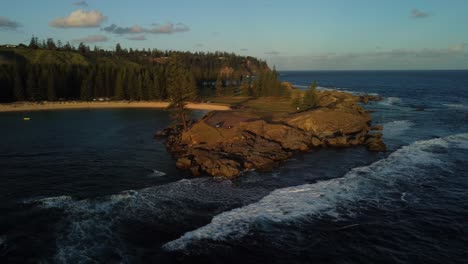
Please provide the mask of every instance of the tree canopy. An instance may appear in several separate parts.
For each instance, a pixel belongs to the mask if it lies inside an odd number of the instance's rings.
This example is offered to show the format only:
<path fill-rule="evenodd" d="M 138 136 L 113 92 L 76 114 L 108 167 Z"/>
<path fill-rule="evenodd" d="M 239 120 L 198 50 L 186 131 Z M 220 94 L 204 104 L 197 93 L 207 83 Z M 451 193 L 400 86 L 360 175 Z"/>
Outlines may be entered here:
<path fill-rule="evenodd" d="M 96 46 L 92 49 L 82 42 L 76 47 L 67 42 L 63 44 L 50 38 L 42 41 L 33 36 L 28 46 L 20 45 L 14 48 L 0 46 L 0 102 L 9 102 L 21 100 L 35 101 L 50 100 L 91 100 L 99 98 L 109 98 L 109 100 L 162 100 L 179 101 L 175 96 L 182 96 L 185 102 L 188 94 L 195 94 L 195 97 L 190 96 L 191 100 L 206 96 L 240 95 L 257 97 L 266 96 L 285 96 L 289 93 L 281 84 L 275 69 L 270 70 L 265 62 L 249 56 L 241 56 L 225 52 L 198 52 L 164 51 L 156 49 L 125 49 L 118 43 L 113 51 L 103 50 Z"/>

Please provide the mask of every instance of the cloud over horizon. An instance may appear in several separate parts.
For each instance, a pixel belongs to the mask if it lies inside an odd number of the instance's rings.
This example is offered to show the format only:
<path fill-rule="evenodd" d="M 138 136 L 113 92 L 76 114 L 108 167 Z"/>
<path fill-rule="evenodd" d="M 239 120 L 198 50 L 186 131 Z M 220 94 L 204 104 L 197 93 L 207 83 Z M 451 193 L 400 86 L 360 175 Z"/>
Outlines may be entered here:
<path fill-rule="evenodd" d="M 65 17 L 58 18 L 48 23 L 51 27 L 64 28 L 87 28 L 98 27 L 107 19 L 101 12 L 96 10 L 88 11 L 82 10 L 81 9 L 71 12 L 69 16 Z"/>
<path fill-rule="evenodd" d="M 267 51 L 269 52 L 264 52 L 265 54 L 270 55 L 278 55 L 281 53 L 277 51 Z"/>
<path fill-rule="evenodd" d="M 142 33 L 157 34 L 170 34 L 189 31 L 190 29 L 189 27 L 181 23 L 175 24 L 171 23 L 161 25 L 157 24 L 153 24 L 152 28 L 146 28 L 136 25 L 129 27 L 120 27 L 115 24 L 111 24 L 111 25 L 102 29 L 103 30 L 110 33 L 118 34 L 122 35 L 123 34 L 138 34 Z"/>
<path fill-rule="evenodd" d="M 9 19 L 5 17 L 0 16 L 0 29 L 13 29 L 13 30 L 18 28 L 22 26 L 21 24 L 15 21 Z"/>
<path fill-rule="evenodd" d="M 88 3 L 86 1 L 82 0 L 81 1 L 77 1 L 72 3 L 72 5 L 79 6 L 83 6 L 87 7 L 88 5 Z"/>
<path fill-rule="evenodd" d="M 108 41 L 108 38 L 106 36 L 100 35 L 93 35 L 82 38 L 72 40 L 73 43 L 91 43 L 104 42 Z"/>
<path fill-rule="evenodd" d="M 422 11 L 417 9 L 413 9 L 411 12 L 410 17 L 413 18 L 426 18 L 430 16 L 428 13 Z"/>
<path fill-rule="evenodd" d="M 147 40 L 145 35 L 138 35 L 140 36 L 129 37 L 125 39 L 131 40 L 142 41 Z"/>
<path fill-rule="evenodd" d="M 468 43 L 462 43 L 447 48 L 437 49 L 424 48 L 418 49 L 394 49 L 365 52 L 357 53 L 359 52 L 337 53 L 332 52 L 326 53 L 318 53 L 305 55 L 287 56 L 277 56 L 277 54 L 264 54 L 271 55 L 268 59 L 269 63 L 276 65 L 282 69 L 312 69 L 316 68 L 333 70 L 334 69 L 355 69 L 355 65 L 364 65 L 364 68 L 371 68 L 371 65 L 386 65 L 382 68 L 402 68 L 410 62 L 420 68 L 424 67 L 429 62 L 436 62 L 440 65 L 449 60 L 465 61 L 468 60 L 468 55 L 465 48 L 468 47 Z"/>

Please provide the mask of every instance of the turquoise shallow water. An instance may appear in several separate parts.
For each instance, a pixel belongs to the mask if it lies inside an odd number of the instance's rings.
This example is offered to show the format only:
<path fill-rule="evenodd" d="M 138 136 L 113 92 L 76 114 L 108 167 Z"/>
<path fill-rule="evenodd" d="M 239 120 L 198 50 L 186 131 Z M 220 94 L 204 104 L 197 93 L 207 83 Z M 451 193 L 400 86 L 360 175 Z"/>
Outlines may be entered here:
<path fill-rule="evenodd" d="M 390 151 L 385 154 L 370 153 L 361 147 L 349 149 L 324 149 L 296 156 L 271 173 L 247 172 L 235 181 L 207 178 L 196 178 L 176 169 L 162 142 L 154 139 L 153 134 L 170 123 L 167 113 L 161 110 L 141 109 L 121 109 L 50 111 L 23 113 L 0 113 L 0 182 L 0 260 L 10 263 L 41 262 L 74 263 L 105 262 L 122 262 L 126 263 L 155 262 L 172 263 L 215 262 L 280 263 L 288 262 L 377 263 L 440 262 L 463 263 L 466 257 L 468 207 L 465 202 L 468 198 L 468 124 L 468 71 L 369 72 L 281 72 L 281 79 L 302 87 L 317 79 L 319 86 L 360 93 L 375 93 L 386 97 L 383 101 L 370 104 L 375 122 L 384 125 L 384 137 Z M 21 120 L 26 114 L 33 119 L 28 122 Z"/>

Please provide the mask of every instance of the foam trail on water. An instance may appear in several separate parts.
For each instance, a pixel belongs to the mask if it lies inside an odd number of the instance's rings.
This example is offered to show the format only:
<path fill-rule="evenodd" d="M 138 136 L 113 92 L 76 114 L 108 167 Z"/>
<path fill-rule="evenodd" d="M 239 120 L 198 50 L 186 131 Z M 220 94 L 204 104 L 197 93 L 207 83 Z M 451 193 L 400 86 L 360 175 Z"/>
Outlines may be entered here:
<path fill-rule="evenodd" d="M 39 199 L 33 201 L 29 201 L 26 203 L 31 203 L 33 202 L 38 204 L 42 207 L 47 208 L 58 208 L 63 207 L 73 202 L 73 198 L 70 196 L 59 196 L 55 197 L 50 197 Z"/>
<path fill-rule="evenodd" d="M 386 123 L 383 124 L 384 130 L 384 136 L 388 138 L 393 138 L 399 136 L 409 129 L 414 125 L 414 123 L 408 120 L 396 120 L 398 121 L 393 121 Z"/>
<path fill-rule="evenodd" d="M 63 210 L 63 215 L 59 222 L 55 224 L 57 251 L 54 260 L 59 263 L 75 263 L 104 262 L 108 260 L 106 256 L 110 252 L 124 263 L 135 262 L 131 259 L 133 253 L 128 251 L 125 240 L 121 236 L 119 231 L 126 226 L 126 221 L 155 224 L 170 220 L 173 225 L 186 225 L 191 216 L 199 214 L 198 209 L 209 203 L 220 210 L 228 210 L 238 205 L 240 200 L 248 202 L 251 198 L 256 201 L 266 194 L 260 190 L 254 189 L 240 190 L 228 180 L 220 181 L 210 178 L 198 178 L 189 180 L 185 179 L 175 182 L 138 190 L 130 190 L 107 196 L 89 199 L 77 200 L 69 196 L 50 197 L 36 200 L 31 202 L 41 208 Z"/>
<path fill-rule="evenodd" d="M 450 171 L 449 167 L 453 165 L 449 156 L 448 148 L 468 148 L 468 134 L 460 134 L 443 138 L 420 141 L 404 147 L 391 154 L 386 158 L 367 166 L 356 168 L 347 173 L 344 177 L 315 183 L 275 190 L 258 202 L 217 215 L 212 219 L 211 223 L 193 231 L 186 233 L 178 239 L 165 244 L 162 249 L 173 251 L 185 251 L 189 245 L 205 240 L 217 241 L 234 240 L 247 235 L 254 224 L 264 222 L 271 222 L 276 223 L 300 220 L 307 216 L 314 217 L 330 216 L 336 218 L 343 214 L 353 216 L 353 205 L 360 201 L 372 201 L 383 202 L 396 199 L 392 193 L 401 192 L 398 187 L 398 181 L 404 180 L 405 184 L 416 186 L 426 177 L 433 177 L 424 170 L 436 168 L 440 171 Z"/>
<path fill-rule="evenodd" d="M 464 106 L 466 105 L 460 104 L 442 104 L 445 106 L 451 108 L 464 109 L 468 108 L 468 107 Z"/>
<path fill-rule="evenodd" d="M 383 105 L 390 106 L 400 105 L 402 102 L 401 98 L 395 97 L 386 97 L 384 100 L 379 102 L 379 104 Z"/>

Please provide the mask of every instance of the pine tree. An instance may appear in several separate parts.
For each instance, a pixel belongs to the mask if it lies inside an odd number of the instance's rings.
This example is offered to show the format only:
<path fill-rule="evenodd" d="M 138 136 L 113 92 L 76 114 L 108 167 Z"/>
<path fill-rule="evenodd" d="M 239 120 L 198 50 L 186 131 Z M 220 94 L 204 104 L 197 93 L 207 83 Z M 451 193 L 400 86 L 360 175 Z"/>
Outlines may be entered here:
<path fill-rule="evenodd" d="M 23 101 L 25 98 L 23 83 L 18 67 L 15 72 L 14 83 L 14 96 L 15 100 L 19 101 Z"/>
<path fill-rule="evenodd" d="M 115 51 L 117 55 L 121 55 L 122 53 L 122 49 L 120 43 L 117 43 L 115 49 Z"/>
<path fill-rule="evenodd" d="M 125 68 L 118 70 L 117 73 L 117 77 L 115 86 L 115 90 L 114 95 L 116 99 L 121 100 L 125 99 L 125 91 L 124 87 L 126 83 L 126 72 Z"/>
<path fill-rule="evenodd" d="M 222 96 L 222 83 L 221 78 L 218 74 L 217 80 L 216 78 L 215 86 L 216 96 Z"/>
<path fill-rule="evenodd" d="M 32 37 L 29 44 L 29 48 L 35 49 L 39 48 L 38 38 L 33 36 Z"/>
<path fill-rule="evenodd" d="M 55 43 L 52 38 L 48 38 L 47 41 L 46 46 L 47 44 L 47 49 L 51 50 L 55 50 L 57 47 Z"/>
<path fill-rule="evenodd" d="M 144 95 L 144 99 L 147 100 L 153 100 L 155 99 L 155 95 L 152 89 L 153 84 L 151 78 L 150 79 L 150 74 L 148 70 L 145 70 L 143 74 L 142 75 L 142 87 Z"/>
<path fill-rule="evenodd" d="M 17 67 L 15 67 L 14 72 L 15 70 L 13 89 L 13 95 L 15 100 L 18 101 L 24 101 L 25 96 L 24 95 L 24 89 L 23 80 L 21 77 L 21 73 L 19 68 Z"/>
<path fill-rule="evenodd" d="M 50 101 L 54 101 L 56 100 L 55 87 L 55 80 L 54 73 L 52 72 L 48 72 L 50 73 L 48 78 L 47 81 L 48 81 L 47 88 L 47 100 Z"/>
<path fill-rule="evenodd" d="M 87 101 L 91 99 L 91 74 L 88 74 L 87 76 L 83 78 L 81 85 L 80 94 L 80 99 L 84 101 Z"/>
<path fill-rule="evenodd" d="M 71 51 L 73 49 L 70 43 L 68 42 L 64 45 L 63 49 L 66 51 Z"/>
<path fill-rule="evenodd" d="M 309 109 L 314 108 L 317 106 L 318 102 L 318 98 L 316 90 L 317 85 L 315 81 L 309 86 L 309 88 L 304 94 L 302 101 L 301 110 L 305 110 Z"/>
<path fill-rule="evenodd" d="M 26 91 L 27 99 L 33 101 L 36 99 L 35 96 L 35 91 L 37 90 L 36 79 L 32 67 L 29 67 L 28 72 L 26 83 Z"/>
<path fill-rule="evenodd" d="M 134 84 L 136 87 L 136 94 L 135 99 L 138 100 L 142 100 L 144 99 L 143 86 L 142 74 L 138 74 L 137 76 L 136 74 L 136 82 Z"/>
<path fill-rule="evenodd" d="M 297 110 L 301 110 L 302 100 L 301 96 L 300 95 L 296 95 L 293 99 L 292 102 L 292 106 Z"/>
<path fill-rule="evenodd" d="M 179 58 L 175 58 L 168 67 L 167 80 L 167 89 L 168 95 L 170 102 L 168 108 L 172 113 L 172 117 L 177 124 L 182 124 L 184 130 L 188 129 L 188 118 L 190 111 L 185 108 L 187 101 L 195 99 L 197 97 L 197 93 L 195 80 L 191 72 L 189 71 L 180 63 Z"/>

